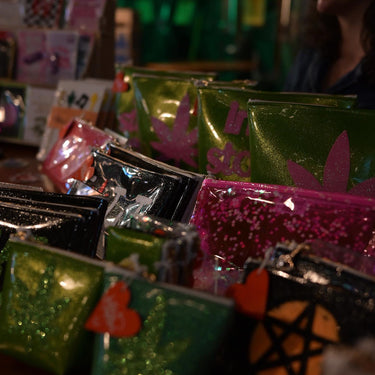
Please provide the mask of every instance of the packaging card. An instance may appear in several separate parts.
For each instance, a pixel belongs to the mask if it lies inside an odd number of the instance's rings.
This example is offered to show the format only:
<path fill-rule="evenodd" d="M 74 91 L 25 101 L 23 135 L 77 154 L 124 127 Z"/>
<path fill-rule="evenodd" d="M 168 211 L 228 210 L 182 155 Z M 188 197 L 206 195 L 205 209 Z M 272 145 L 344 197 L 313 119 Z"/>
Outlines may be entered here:
<path fill-rule="evenodd" d="M 75 79 L 76 75 L 77 57 L 78 51 L 79 33 L 75 31 L 31 29 L 26 29 L 18 31 L 18 49 L 17 72 L 17 79 L 22 82 L 54 86 L 62 79 Z"/>
<path fill-rule="evenodd" d="M 47 155 L 54 145 L 58 138 L 59 132 L 63 127 L 71 122 L 74 118 L 79 117 L 92 124 L 96 125 L 97 120 L 104 98 L 106 90 L 112 85 L 112 81 L 91 79 L 89 80 L 63 80 L 59 81 L 54 97 L 52 105 L 47 121 L 47 125 L 44 132 L 37 157 L 40 161 L 44 160 Z"/>
<path fill-rule="evenodd" d="M 39 146 L 46 126 L 47 120 L 52 104 L 54 96 L 54 89 L 42 88 L 29 85 L 26 92 L 26 106 L 24 128 L 23 137 L 23 141 L 28 144 Z"/>

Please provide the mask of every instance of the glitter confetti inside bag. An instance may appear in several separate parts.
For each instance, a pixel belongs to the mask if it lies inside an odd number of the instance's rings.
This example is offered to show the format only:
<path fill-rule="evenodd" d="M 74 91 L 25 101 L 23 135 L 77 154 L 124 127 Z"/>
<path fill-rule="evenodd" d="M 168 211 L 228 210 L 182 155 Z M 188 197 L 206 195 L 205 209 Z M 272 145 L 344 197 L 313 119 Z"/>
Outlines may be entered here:
<path fill-rule="evenodd" d="M 320 239 L 333 244 L 350 248 L 361 253 L 367 251 L 375 223 L 375 200 L 368 198 L 341 193 L 321 192 L 285 186 L 214 180 L 206 179 L 202 186 L 191 222 L 196 226 L 201 238 L 201 246 L 206 256 L 208 264 L 195 272 L 195 281 L 197 286 L 211 290 L 215 281 L 221 275 L 225 276 L 224 268 L 241 269 L 249 256 L 259 256 L 270 246 L 287 240 L 301 242 L 313 239 Z M 221 272 L 215 271 L 215 260 L 220 259 Z M 373 249 L 369 255 L 375 256 Z M 224 277 L 224 287 L 226 282 Z"/>
<path fill-rule="evenodd" d="M 90 347 L 86 332 L 83 328 L 84 323 L 97 301 L 102 281 L 103 270 L 99 263 L 87 258 L 53 249 L 19 241 L 13 241 L 8 244 L 10 254 L 7 268 L 5 273 L 0 314 L 0 351 L 32 366 L 46 370 L 53 374 L 61 375 L 74 368 L 80 368 L 87 360 L 90 355 Z"/>

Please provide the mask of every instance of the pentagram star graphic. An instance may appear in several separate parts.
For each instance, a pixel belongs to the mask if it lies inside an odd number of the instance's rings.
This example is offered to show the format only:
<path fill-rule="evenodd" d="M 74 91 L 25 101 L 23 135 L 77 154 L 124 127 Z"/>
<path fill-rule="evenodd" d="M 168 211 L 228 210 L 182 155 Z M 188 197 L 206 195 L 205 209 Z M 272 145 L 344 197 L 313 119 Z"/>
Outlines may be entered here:
<path fill-rule="evenodd" d="M 251 340 L 249 348 L 249 361 L 252 369 L 251 373 L 279 375 L 314 375 L 320 373 L 320 364 L 322 351 L 326 345 L 337 343 L 339 339 L 339 327 L 333 315 L 322 306 L 306 301 L 291 301 L 284 304 L 268 312 L 264 320 L 256 328 Z"/>

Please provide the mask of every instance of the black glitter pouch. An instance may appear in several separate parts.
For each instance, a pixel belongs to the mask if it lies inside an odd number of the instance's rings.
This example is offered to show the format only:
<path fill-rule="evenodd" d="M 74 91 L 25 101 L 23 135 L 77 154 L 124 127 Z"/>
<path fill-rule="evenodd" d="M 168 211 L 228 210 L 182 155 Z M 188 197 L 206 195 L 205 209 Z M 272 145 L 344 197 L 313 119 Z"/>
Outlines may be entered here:
<path fill-rule="evenodd" d="M 0 227 L 3 233 L 27 232 L 27 234 L 39 237 L 44 237 L 49 245 L 76 252 L 92 257 L 96 254 L 97 248 L 102 232 L 103 223 L 108 203 L 104 198 L 96 197 L 84 197 L 70 196 L 66 194 L 23 189 L 1 187 L 0 192 L 0 208 L 5 210 Z"/>

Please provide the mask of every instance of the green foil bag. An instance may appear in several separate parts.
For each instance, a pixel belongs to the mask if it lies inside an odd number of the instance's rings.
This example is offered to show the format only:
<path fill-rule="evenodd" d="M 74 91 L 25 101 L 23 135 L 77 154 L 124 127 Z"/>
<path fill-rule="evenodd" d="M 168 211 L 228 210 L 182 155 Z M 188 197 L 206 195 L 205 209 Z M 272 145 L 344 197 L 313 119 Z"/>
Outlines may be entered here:
<path fill-rule="evenodd" d="M 193 225 L 185 225 L 181 223 L 165 221 L 161 219 L 143 215 L 139 215 L 132 218 L 126 227 L 109 227 L 106 232 L 106 250 L 105 259 L 119 265 L 132 270 L 138 271 L 138 273 L 151 279 L 181 285 L 188 286 L 192 286 L 192 275 L 194 263 L 198 253 L 200 243 L 198 233 Z"/>
<path fill-rule="evenodd" d="M 106 240 L 106 252 L 105 259 L 114 263 L 122 265 L 127 268 L 138 268 L 141 272 L 158 280 L 159 269 L 158 264 L 168 263 L 168 259 L 172 263 L 172 254 L 162 251 L 167 239 L 158 237 L 148 233 L 145 233 L 127 228 L 111 227 L 107 229 Z"/>
<path fill-rule="evenodd" d="M 199 72 L 177 71 L 171 71 L 157 70 L 143 67 L 133 66 L 123 66 L 117 68 L 116 76 L 114 84 L 114 90 L 117 92 L 116 97 L 116 111 L 118 126 L 118 131 L 129 139 L 128 144 L 135 150 L 140 151 L 140 136 L 135 101 L 135 97 L 133 81 L 133 74 L 146 74 L 161 77 L 171 77 L 192 78 L 210 80 L 214 79 L 217 74 L 213 72 Z"/>
<path fill-rule="evenodd" d="M 130 277 L 124 272 L 118 271 L 114 268 L 105 274 L 105 286 L 103 295 L 100 303 L 112 312 L 112 315 L 100 313 L 100 309 L 95 309 L 89 320 L 94 323 L 96 332 L 104 331 L 96 335 L 92 375 L 130 374 L 157 375 L 190 375 L 207 374 L 216 352 L 230 327 L 232 321 L 233 309 L 232 301 L 226 298 L 213 296 L 186 288 L 158 283 L 151 283 L 143 279 L 137 279 Z M 122 321 L 120 316 L 127 320 L 129 333 L 118 334 Z M 106 297 L 111 293 L 110 304 Z M 121 292 L 121 285 L 127 290 Z M 132 329 L 138 323 L 138 329 Z M 133 316 L 138 315 L 138 322 Z M 117 294 L 112 292 L 117 289 Z"/>
<path fill-rule="evenodd" d="M 162 161 L 180 168 L 196 172 L 198 168 L 198 135 L 197 112 L 197 93 L 194 78 L 162 77 L 140 74 L 134 74 L 133 79 L 136 101 L 136 105 L 141 141 L 141 152 L 157 160 Z"/>
<path fill-rule="evenodd" d="M 64 374 L 73 368 L 79 368 L 82 372 L 84 364 L 89 365 L 89 357 L 92 350 L 88 340 L 88 334 L 83 327 L 85 321 L 96 303 L 102 284 L 103 269 L 98 262 L 52 248 L 39 246 L 30 243 L 19 241 L 9 241 L 7 245 L 9 254 L 4 280 L 0 313 L 0 351 L 32 366 L 40 368 L 54 374 Z"/>
<path fill-rule="evenodd" d="M 360 109 L 347 109 L 291 103 L 256 101 L 249 101 L 248 108 L 250 131 L 251 167 L 251 176 L 253 182 L 302 187 L 306 189 L 336 192 L 349 192 L 353 194 L 371 197 L 375 197 L 375 150 L 373 140 L 375 132 L 375 111 Z"/>
<path fill-rule="evenodd" d="M 247 117 L 247 103 L 254 90 L 239 84 L 238 86 L 218 85 L 214 82 L 211 84 L 197 83 L 198 105 L 198 116 L 199 138 L 198 142 L 199 156 L 199 172 L 211 175 L 223 180 L 244 181 L 250 181 L 250 154 L 248 137 L 249 133 Z"/>

